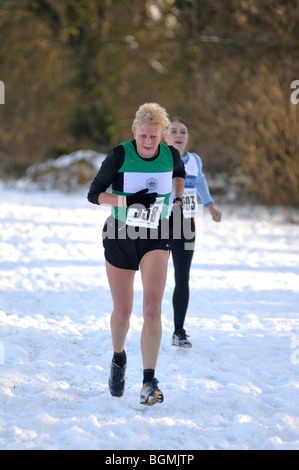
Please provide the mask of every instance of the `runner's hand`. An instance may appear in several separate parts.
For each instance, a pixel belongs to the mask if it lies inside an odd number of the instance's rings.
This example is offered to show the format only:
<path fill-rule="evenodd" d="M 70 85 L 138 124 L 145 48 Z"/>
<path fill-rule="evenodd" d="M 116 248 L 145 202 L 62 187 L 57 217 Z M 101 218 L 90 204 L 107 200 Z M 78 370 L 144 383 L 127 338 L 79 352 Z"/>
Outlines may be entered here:
<path fill-rule="evenodd" d="M 216 222 L 220 222 L 222 217 L 222 213 L 213 206 L 213 204 L 210 204 L 207 206 L 210 213 L 212 217 L 212 219 Z"/>
<path fill-rule="evenodd" d="M 148 188 L 142 190 L 132 194 L 126 197 L 127 207 L 139 205 L 145 206 L 143 207 L 148 208 L 155 202 L 157 195 L 157 193 L 151 193 L 147 194 L 148 192 Z"/>

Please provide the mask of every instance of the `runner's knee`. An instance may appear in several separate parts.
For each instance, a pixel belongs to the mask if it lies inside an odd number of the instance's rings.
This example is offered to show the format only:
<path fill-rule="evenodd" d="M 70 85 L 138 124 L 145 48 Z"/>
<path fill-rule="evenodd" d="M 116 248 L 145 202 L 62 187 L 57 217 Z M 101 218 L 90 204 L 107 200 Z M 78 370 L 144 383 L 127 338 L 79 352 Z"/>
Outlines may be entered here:
<path fill-rule="evenodd" d="M 144 310 L 144 318 L 145 320 L 150 321 L 160 320 L 161 314 L 161 303 L 152 299 L 151 299 L 146 302 L 145 301 Z"/>

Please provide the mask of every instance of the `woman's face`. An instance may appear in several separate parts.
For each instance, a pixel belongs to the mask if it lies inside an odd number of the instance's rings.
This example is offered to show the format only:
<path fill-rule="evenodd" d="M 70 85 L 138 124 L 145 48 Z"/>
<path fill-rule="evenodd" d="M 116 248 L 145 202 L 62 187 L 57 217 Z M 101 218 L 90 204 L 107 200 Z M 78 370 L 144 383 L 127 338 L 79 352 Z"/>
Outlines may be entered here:
<path fill-rule="evenodd" d="M 167 134 L 165 138 L 166 143 L 173 146 L 179 151 L 181 156 L 183 156 L 185 149 L 186 146 L 188 142 L 188 130 L 185 124 L 176 121 L 174 122 L 173 122 L 168 130 Z"/>
<path fill-rule="evenodd" d="M 150 158 L 155 156 L 158 152 L 158 148 L 163 136 L 162 130 L 160 125 L 157 125 L 144 123 L 139 125 L 134 132 L 134 137 L 136 141 L 137 149 L 138 154 L 143 158 Z"/>

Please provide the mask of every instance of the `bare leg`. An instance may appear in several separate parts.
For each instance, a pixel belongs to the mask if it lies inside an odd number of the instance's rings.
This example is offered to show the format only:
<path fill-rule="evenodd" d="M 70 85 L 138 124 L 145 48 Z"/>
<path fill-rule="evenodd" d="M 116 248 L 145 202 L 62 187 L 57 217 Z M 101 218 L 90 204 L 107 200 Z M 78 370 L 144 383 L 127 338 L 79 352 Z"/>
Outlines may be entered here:
<path fill-rule="evenodd" d="M 140 265 L 144 293 L 143 302 L 143 308 L 144 322 L 141 337 L 141 348 L 143 360 L 143 369 L 155 369 L 158 357 L 162 333 L 161 316 L 161 306 L 166 280 L 169 255 L 168 251 L 160 250 L 155 250 L 147 253 L 142 259 Z"/>
<path fill-rule="evenodd" d="M 126 337 L 130 324 L 130 317 L 132 312 L 133 302 L 133 287 L 135 274 L 135 270 L 128 270 L 116 268 L 106 261 L 106 269 L 113 302 L 113 310 L 110 321 L 113 348 L 115 352 L 119 353 L 124 350 Z"/>

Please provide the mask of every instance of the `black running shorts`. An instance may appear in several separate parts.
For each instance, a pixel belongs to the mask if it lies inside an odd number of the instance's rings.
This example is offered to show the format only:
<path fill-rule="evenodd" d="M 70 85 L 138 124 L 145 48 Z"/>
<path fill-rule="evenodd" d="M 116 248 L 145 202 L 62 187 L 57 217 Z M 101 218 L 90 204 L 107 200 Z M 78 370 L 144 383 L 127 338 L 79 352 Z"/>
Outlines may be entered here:
<path fill-rule="evenodd" d="M 169 237 L 167 231 L 162 230 L 161 223 L 157 229 L 151 229 L 129 226 L 124 223 L 117 220 L 111 216 L 106 221 L 102 233 L 105 259 L 112 265 L 118 268 L 133 270 L 138 270 L 141 259 L 146 253 L 155 250 L 161 250 L 170 251 Z"/>

